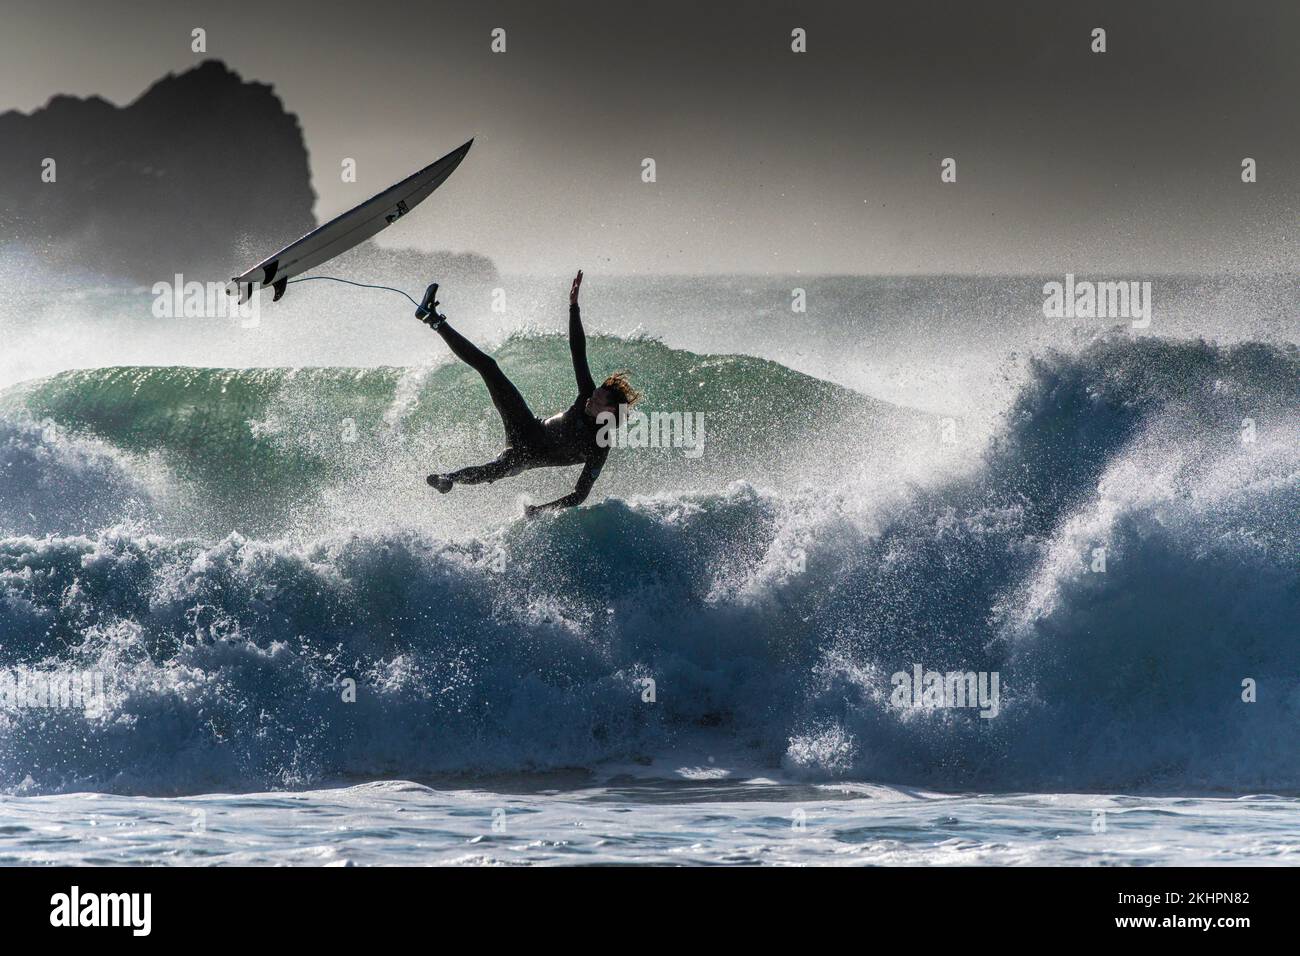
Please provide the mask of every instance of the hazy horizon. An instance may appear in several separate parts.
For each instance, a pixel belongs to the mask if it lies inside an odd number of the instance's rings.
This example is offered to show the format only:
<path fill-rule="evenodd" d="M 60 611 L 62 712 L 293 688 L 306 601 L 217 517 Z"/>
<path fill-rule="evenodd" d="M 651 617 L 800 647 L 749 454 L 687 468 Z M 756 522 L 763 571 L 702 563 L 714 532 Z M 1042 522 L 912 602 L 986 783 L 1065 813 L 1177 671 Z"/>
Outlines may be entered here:
<path fill-rule="evenodd" d="M 219 58 L 246 79 L 269 83 L 302 125 L 311 163 L 318 221 L 329 219 L 473 136 L 476 144 L 460 171 L 415 215 L 381 237 L 385 245 L 481 252 L 510 275 L 552 275 L 577 267 L 623 275 L 978 275 L 1286 273 L 1296 269 L 1300 128 L 1295 120 L 1300 61 L 1287 46 L 1300 22 L 1300 7 L 1267 1 L 1242 9 L 1202 3 L 1093 4 L 1057 10 L 1002 3 L 971 9 L 948 3 L 839 9 L 833 4 L 659 5 L 649 12 L 576 1 L 551 12 L 521 2 L 427 4 L 415 9 L 377 0 L 359 18 L 348 4 L 209 5 L 145 0 L 123 10 L 18 0 L 7 13 L 0 109 L 37 109 L 55 94 L 98 95 L 125 106 L 163 75 Z M 1240 162 L 1247 155 L 1258 162 L 1258 182 L 1242 183 Z M 957 159 L 957 183 L 940 183 L 940 159 Z M 1107 29 L 1107 53 L 1090 52 L 1090 30 Z M 807 29 L 807 53 L 790 52 L 792 28 Z M 207 30 L 207 51 L 190 52 L 190 30 Z M 488 49 L 495 27 L 508 31 L 505 54 Z M 340 181 L 342 159 L 356 159 L 357 182 Z M 656 159 L 657 182 L 640 181 L 644 157 Z"/>

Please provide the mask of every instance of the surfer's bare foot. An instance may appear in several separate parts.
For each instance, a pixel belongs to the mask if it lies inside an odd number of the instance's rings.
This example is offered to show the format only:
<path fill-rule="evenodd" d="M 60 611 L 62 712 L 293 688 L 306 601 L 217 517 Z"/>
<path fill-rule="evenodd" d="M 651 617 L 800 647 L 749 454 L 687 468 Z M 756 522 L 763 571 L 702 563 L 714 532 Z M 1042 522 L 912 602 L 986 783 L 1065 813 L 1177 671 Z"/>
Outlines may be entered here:
<path fill-rule="evenodd" d="M 426 480 L 429 485 L 435 488 L 441 493 L 445 494 L 452 489 L 453 485 L 451 480 L 442 475 L 436 474 L 430 474 Z"/>

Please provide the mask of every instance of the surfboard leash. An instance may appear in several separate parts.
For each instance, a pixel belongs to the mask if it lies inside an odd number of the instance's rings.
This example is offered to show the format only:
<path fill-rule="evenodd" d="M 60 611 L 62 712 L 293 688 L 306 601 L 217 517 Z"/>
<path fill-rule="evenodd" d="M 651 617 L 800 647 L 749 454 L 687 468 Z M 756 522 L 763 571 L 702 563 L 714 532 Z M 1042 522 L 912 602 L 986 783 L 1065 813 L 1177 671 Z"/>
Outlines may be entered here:
<path fill-rule="evenodd" d="M 385 290 L 402 295 L 419 309 L 420 303 L 415 300 L 407 293 L 402 290 L 383 285 L 367 284 L 332 276 L 320 275 L 314 275 L 289 279 L 287 284 L 320 279 L 334 281 L 362 288 Z"/>

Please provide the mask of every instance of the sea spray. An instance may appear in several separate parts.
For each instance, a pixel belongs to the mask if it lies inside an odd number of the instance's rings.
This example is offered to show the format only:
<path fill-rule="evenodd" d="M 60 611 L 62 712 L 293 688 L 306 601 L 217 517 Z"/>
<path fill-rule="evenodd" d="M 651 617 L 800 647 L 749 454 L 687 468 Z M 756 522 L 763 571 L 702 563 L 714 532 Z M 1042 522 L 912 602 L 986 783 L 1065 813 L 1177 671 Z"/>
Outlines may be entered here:
<path fill-rule="evenodd" d="M 1293 350 L 1255 344 L 1231 348 L 1155 341 L 1099 341 L 1078 355 L 1036 358 L 1003 427 L 975 467 L 879 495 L 853 485 L 780 489 L 733 481 L 719 489 L 619 496 L 536 523 L 512 517 L 455 537 L 411 520 L 365 529 L 362 510 L 340 516 L 342 527 L 291 537 L 160 533 L 138 523 L 0 537 L 0 666 L 103 672 L 104 713 L 14 708 L 0 714 L 0 786 L 32 792 L 104 790 L 161 794 L 321 785 L 344 779 L 545 771 L 722 751 L 813 779 L 875 779 L 940 788 L 1268 791 L 1300 787 L 1300 760 L 1290 742 L 1296 715 L 1297 526 L 1297 358 Z M 99 419 L 94 434 L 104 458 L 64 456 L 65 429 L 85 425 L 103 404 L 74 398 L 93 374 L 58 398 L 37 385 L 59 430 L 20 430 L 11 446 L 45 469 L 30 504 L 44 514 L 89 474 L 130 478 L 152 440 L 133 419 Z M 983 719 L 978 708 L 891 708 L 889 675 L 916 661 L 946 671 L 1000 674 L 998 717 Z M 178 393 L 150 409 L 143 422 L 178 418 L 161 449 L 183 460 L 189 435 L 222 434 L 220 420 L 196 423 Z M 254 446 L 240 467 L 254 473 L 285 452 Z M 252 392 L 256 372 L 216 377 L 213 387 Z M 318 401 L 321 432 L 340 408 Z M 377 417 L 392 404 L 388 385 L 374 401 Z M 1256 421 L 1252 442 L 1242 441 L 1242 418 Z M 114 498 L 121 484 L 86 485 Z"/>

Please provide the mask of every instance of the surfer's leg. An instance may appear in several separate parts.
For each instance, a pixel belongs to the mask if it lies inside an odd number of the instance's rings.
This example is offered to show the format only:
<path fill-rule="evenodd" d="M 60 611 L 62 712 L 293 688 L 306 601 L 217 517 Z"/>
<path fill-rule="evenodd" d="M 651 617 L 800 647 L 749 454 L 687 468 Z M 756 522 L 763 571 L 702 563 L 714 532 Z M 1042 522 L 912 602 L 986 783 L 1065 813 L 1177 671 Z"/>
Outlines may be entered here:
<path fill-rule="evenodd" d="M 436 330 L 456 356 L 479 372 L 487 387 L 494 405 L 502 419 L 508 445 L 522 447 L 536 440 L 539 424 L 525 400 L 516 387 L 500 369 L 493 358 L 480 350 L 443 321 L 436 326 Z"/>
<path fill-rule="evenodd" d="M 492 461 L 481 465 L 471 466 L 443 475 L 430 475 L 427 480 L 429 484 L 444 492 L 450 490 L 451 485 L 456 483 L 465 484 L 491 483 L 502 478 L 519 474 L 526 469 L 526 462 L 523 455 L 511 447 Z"/>

